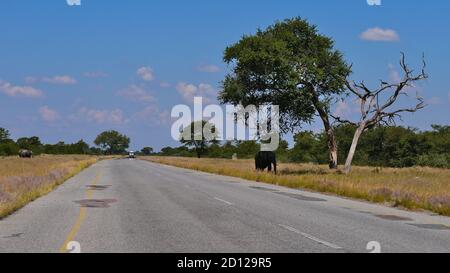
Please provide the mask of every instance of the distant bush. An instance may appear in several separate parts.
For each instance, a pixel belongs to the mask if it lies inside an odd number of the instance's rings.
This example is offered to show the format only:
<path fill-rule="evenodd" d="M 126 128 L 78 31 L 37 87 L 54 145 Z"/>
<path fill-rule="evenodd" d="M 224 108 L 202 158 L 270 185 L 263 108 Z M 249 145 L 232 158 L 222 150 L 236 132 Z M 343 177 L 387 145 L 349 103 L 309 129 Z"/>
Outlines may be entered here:
<path fill-rule="evenodd" d="M 9 142 L 0 143 L 0 156 L 7 156 L 18 155 L 19 149 L 19 148 L 13 141 Z"/>
<path fill-rule="evenodd" d="M 431 131 L 420 131 L 414 128 L 378 126 L 369 130 L 362 136 L 358 150 L 356 152 L 354 160 L 355 165 L 364 166 L 373 166 L 402 168 L 416 166 L 416 165 L 443 168 L 450 168 L 450 126 L 443 126 L 433 125 Z M 299 163 L 314 163 L 325 164 L 329 161 L 327 155 L 328 151 L 324 132 L 319 133 L 307 132 L 301 132 L 294 136 L 295 143 L 293 148 L 289 150 L 289 161 Z M 338 154 L 339 162 L 343 164 L 352 141 L 355 128 L 350 125 L 342 125 L 335 128 L 335 132 L 339 147 Z"/>
<path fill-rule="evenodd" d="M 417 165 L 422 166 L 426 166 L 438 168 L 450 168 L 450 166 L 449 155 L 439 154 L 429 154 L 420 156 L 419 157 L 417 161 Z"/>

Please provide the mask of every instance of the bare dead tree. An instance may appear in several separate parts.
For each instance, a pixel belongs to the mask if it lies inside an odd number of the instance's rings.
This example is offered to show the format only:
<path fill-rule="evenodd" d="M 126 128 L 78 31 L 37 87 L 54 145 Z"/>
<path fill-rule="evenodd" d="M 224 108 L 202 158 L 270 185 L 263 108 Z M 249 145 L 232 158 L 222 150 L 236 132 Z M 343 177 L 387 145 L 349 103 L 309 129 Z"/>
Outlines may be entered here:
<path fill-rule="evenodd" d="M 400 65 L 404 74 L 403 79 L 398 83 L 389 83 L 384 81 L 380 81 L 380 87 L 374 90 L 367 87 L 364 82 L 357 83 L 353 81 L 351 83 L 347 81 L 346 85 L 349 92 L 356 96 L 360 104 L 361 117 L 359 122 L 354 122 L 333 116 L 334 119 L 339 123 L 354 125 L 357 129 L 354 135 L 351 147 L 348 154 L 344 169 L 345 174 L 350 173 L 353 159 L 361 135 L 367 130 L 378 124 L 388 125 L 386 126 L 394 125 L 397 118 L 401 119 L 402 113 L 413 113 L 424 108 L 426 106 L 422 97 L 416 92 L 415 98 L 416 102 L 415 106 L 408 108 L 392 109 L 399 97 L 403 95 L 408 96 L 410 92 L 414 90 L 414 83 L 429 78 L 425 72 L 426 64 L 424 56 L 423 59 L 423 65 L 420 73 L 414 76 L 414 71 L 410 69 L 406 63 L 404 52 L 401 55 Z"/>

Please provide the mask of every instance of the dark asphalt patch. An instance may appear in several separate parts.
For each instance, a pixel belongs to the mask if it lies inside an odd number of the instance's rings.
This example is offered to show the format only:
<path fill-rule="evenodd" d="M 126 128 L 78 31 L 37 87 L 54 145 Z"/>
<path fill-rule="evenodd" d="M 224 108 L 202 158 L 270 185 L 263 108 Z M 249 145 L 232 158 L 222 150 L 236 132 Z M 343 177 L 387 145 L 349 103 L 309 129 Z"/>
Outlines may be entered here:
<path fill-rule="evenodd" d="M 7 236 L 1 237 L 4 239 L 19 238 L 25 233 L 17 233 L 15 234 L 14 234 Z"/>
<path fill-rule="evenodd" d="M 434 224 L 407 224 L 409 225 L 424 229 L 441 230 L 450 230 L 450 227 L 444 225 Z"/>
<path fill-rule="evenodd" d="M 326 202 L 327 200 L 319 198 L 310 197 L 298 194 L 293 193 L 281 192 L 274 192 L 277 194 L 283 195 L 289 197 L 299 200 L 303 201 L 316 202 Z"/>
<path fill-rule="evenodd" d="M 258 190 L 266 191 L 271 192 L 277 192 L 279 191 L 268 188 L 256 186 L 250 186 L 250 188 Z"/>
<path fill-rule="evenodd" d="M 86 200 L 73 201 L 78 204 L 82 207 L 89 208 L 108 208 L 111 206 L 109 205 L 118 201 L 114 199 L 84 199 Z"/>
<path fill-rule="evenodd" d="M 86 186 L 88 189 L 89 190 L 95 190 L 99 191 L 108 189 L 111 185 L 90 185 Z"/>
<path fill-rule="evenodd" d="M 380 218 L 385 220 L 396 221 L 413 221 L 413 219 L 405 217 L 402 217 L 394 215 L 374 215 L 375 217 Z"/>

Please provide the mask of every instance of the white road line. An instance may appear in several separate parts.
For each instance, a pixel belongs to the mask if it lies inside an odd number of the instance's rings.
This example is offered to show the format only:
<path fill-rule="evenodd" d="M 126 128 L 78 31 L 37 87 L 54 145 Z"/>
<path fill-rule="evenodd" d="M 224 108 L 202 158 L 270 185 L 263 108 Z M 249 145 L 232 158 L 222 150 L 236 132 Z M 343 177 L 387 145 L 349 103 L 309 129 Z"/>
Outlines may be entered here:
<path fill-rule="evenodd" d="M 298 234 L 304 237 L 329 247 L 335 249 L 341 249 L 343 248 L 332 243 L 322 240 L 311 235 L 300 231 L 292 227 L 280 224 L 279 225 L 279 226 L 285 229 Z"/>
<path fill-rule="evenodd" d="M 231 206 L 232 204 L 233 206 L 233 204 L 225 200 L 215 197 L 213 198 L 218 201 L 219 201 Z"/>

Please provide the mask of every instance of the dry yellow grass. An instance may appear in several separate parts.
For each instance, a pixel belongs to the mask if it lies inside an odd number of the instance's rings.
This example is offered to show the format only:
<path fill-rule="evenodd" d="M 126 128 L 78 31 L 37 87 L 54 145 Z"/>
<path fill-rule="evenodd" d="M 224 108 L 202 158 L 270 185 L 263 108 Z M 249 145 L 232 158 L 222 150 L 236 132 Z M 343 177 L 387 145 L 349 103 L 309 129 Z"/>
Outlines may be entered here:
<path fill-rule="evenodd" d="M 159 163 L 206 172 L 242 178 L 250 180 L 280 185 L 292 188 L 306 189 L 379 203 L 416 210 L 420 209 L 432 211 L 439 214 L 450 216 L 450 170 L 418 167 L 401 169 L 389 168 L 354 167 L 352 173 L 347 176 L 335 171 L 329 170 L 327 166 L 322 166 L 306 164 L 279 164 L 278 175 L 254 171 L 254 161 L 252 160 L 204 159 L 168 157 L 149 157 L 144 159 Z"/>
<path fill-rule="evenodd" d="M 17 157 L 6 157 L 0 158 L 0 219 L 8 215 L 24 206 L 28 203 L 48 193 L 69 178 L 97 161 L 98 157 L 82 156 L 56 156 L 44 155 L 28 159 L 21 159 Z"/>

